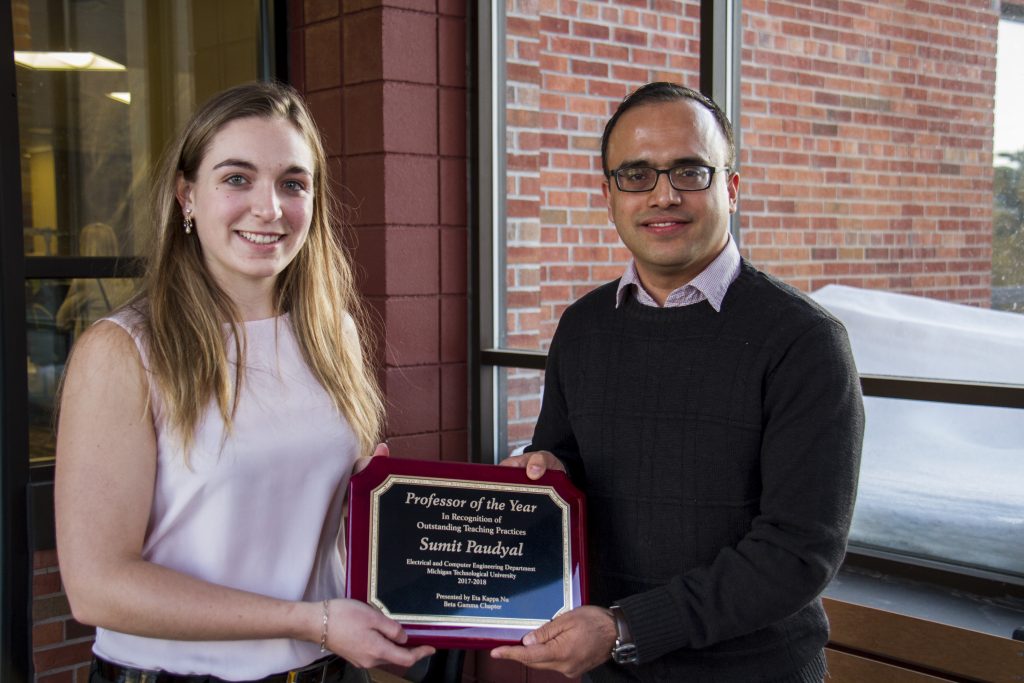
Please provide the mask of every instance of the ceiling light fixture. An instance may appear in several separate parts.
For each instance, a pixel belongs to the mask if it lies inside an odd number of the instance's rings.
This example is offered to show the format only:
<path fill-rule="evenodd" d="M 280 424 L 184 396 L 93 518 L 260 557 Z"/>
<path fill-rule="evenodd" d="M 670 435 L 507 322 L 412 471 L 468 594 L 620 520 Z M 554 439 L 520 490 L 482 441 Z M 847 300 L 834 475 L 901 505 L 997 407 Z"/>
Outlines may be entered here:
<path fill-rule="evenodd" d="M 125 71 L 126 66 L 92 52 L 55 52 L 33 51 L 14 51 L 14 58 L 16 63 L 27 68 L 38 70 L 71 71 Z"/>

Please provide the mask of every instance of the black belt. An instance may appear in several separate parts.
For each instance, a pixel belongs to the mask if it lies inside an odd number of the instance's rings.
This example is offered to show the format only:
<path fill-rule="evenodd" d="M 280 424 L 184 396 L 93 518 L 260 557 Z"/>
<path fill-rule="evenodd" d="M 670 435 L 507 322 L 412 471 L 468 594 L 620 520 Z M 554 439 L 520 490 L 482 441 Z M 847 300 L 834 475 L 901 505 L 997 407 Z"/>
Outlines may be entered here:
<path fill-rule="evenodd" d="M 100 675 L 113 683 L 237 683 L 209 675 L 192 675 L 176 674 L 164 671 L 140 669 L 119 665 L 95 656 L 95 668 Z M 345 670 L 346 662 L 342 658 L 332 655 L 316 661 L 307 666 L 286 672 L 274 674 L 249 683 L 324 683 Z"/>

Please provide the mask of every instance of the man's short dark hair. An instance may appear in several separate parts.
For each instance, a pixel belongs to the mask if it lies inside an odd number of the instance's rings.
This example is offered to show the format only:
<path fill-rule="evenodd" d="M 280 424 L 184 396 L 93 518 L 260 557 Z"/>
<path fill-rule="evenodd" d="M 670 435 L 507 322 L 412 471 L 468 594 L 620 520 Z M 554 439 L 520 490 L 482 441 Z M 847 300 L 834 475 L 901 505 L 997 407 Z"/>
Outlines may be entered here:
<path fill-rule="evenodd" d="M 728 145 L 726 165 L 732 167 L 735 161 L 734 134 L 732 125 L 723 111 L 714 101 L 699 92 L 678 84 L 667 82 L 653 82 L 640 87 L 625 98 L 607 123 L 603 133 L 601 145 L 602 167 L 606 176 L 609 171 L 607 159 L 607 148 L 610 135 L 621 116 L 629 110 L 641 105 L 659 102 L 671 102 L 688 99 L 696 101 L 712 113 Z"/>

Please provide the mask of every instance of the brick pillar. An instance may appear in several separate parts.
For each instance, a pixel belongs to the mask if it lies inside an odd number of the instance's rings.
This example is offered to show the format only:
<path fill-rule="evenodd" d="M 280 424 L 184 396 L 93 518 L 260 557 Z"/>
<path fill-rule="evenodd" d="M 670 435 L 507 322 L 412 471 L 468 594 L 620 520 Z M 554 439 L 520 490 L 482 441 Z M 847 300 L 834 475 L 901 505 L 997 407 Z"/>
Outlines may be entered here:
<path fill-rule="evenodd" d="M 406 0 L 325 0 L 290 3 L 291 80 L 306 96 L 325 135 L 338 195 L 353 210 L 349 218 L 355 229 L 355 255 L 361 290 L 384 324 L 380 347 L 381 379 L 388 403 L 388 439 L 393 456 L 464 461 L 468 458 L 466 127 L 466 41 L 465 0 L 418 1 Z"/>

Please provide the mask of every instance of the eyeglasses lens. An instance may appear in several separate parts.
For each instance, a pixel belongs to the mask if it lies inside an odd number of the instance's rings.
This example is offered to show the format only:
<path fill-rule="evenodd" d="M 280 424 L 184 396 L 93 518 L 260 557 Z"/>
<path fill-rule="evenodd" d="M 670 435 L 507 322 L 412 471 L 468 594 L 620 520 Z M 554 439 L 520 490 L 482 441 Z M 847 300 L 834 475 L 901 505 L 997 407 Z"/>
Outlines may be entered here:
<path fill-rule="evenodd" d="M 709 169 L 701 166 L 677 166 L 667 170 L 659 170 L 648 167 L 638 167 L 619 170 L 615 175 L 620 190 L 634 192 L 650 191 L 656 186 L 658 178 L 662 173 L 668 175 L 671 185 L 676 189 L 682 191 L 696 191 L 706 189 L 709 185 L 711 175 Z"/>

